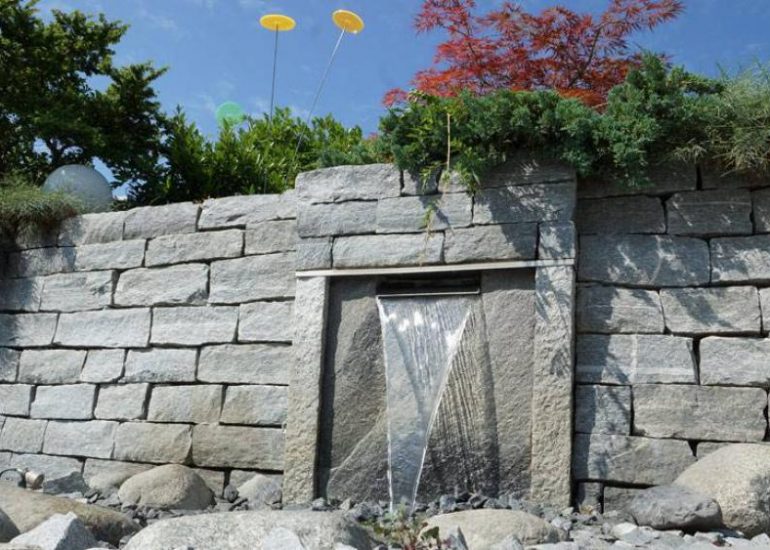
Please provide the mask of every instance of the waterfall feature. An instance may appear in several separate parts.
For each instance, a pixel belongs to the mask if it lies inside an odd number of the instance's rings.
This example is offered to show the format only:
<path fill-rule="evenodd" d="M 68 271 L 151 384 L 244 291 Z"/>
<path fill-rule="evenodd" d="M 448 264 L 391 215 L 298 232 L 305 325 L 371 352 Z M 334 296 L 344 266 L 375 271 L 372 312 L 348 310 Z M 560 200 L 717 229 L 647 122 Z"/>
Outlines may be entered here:
<path fill-rule="evenodd" d="M 388 475 L 391 509 L 402 502 L 413 507 L 419 485 L 430 435 L 449 376 L 472 309 L 473 300 L 470 296 L 452 295 L 406 297 L 400 296 L 380 296 L 377 300 L 383 336 L 387 393 Z"/>

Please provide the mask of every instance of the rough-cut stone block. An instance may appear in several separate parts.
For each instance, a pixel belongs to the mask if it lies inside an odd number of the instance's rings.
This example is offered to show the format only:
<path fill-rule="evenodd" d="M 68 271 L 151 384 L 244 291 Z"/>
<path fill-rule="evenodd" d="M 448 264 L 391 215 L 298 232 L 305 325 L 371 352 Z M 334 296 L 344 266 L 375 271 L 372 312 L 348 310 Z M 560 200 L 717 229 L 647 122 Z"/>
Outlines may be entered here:
<path fill-rule="evenodd" d="M 121 306 L 182 305 L 200 305 L 205 303 L 208 295 L 208 281 L 209 267 L 204 264 L 186 264 L 170 267 L 146 269 L 137 269 L 124 272 L 120 276 L 115 293 L 115 304 Z"/>
<path fill-rule="evenodd" d="M 579 332 L 598 333 L 662 333 L 664 329 L 663 312 L 658 292 L 639 289 L 632 289 L 587 285 L 580 285 L 578 289 L 577 312 L 577 328 Z"/>
<path fill-rule="evenodd" d="M 5 415 L 27 416 L 29 413 L 33 387 L 29 385 L 19 384 L 6 385 L 4 384 L 0 386 L 0 414 Z"/>
<path fill-rule="evenodd" d="M 668 233 L 676 235 L 708 236 L 723 235 L 740 235 L 751 234 L 753 229 L 751 219 L 752 203 L 749 191 L 724 189 L 712 191 L 699 191 L 674 194 L 666 203 L 668 227 Z"/>
<path fill-rule="evenodd" d="M 362 202 L 356 201 L 355 202 L 320 204 L 309 204 L 301 203 L 298 209 L 297 230 L 300 237 L 314 237 L 374 233 L 377 225 L 376 218 L 377 207 L 378 203 L 373 201 Z"/>
<path fill-rule="evenodd" d="M 85 245 L 76 248 L 75 269 L 79 271 L 107 270 L 112 269 L 129 269 L 139 267 L 143 264 L 146 240 L 129 240 L 109 243 Z"/>
<path fill-rule="evenodd" d="M 86 352 L 79 350 L 24 350 L 20 358 L 18 380 L 25 383 L 38 384 L 73 384 L 78 382 L 86 357 Z"/>
<path fill-rule="evenodd" d="M 40 418 L 70 420 L 88 420 L 92 418 L 97 386 L 89 384 L 74 384 L 76 385 L 42 386 L 37 387 L 34 400 L 31 406 L 30 416 L 34 418 Z"/>
<path fill-rule="evenodd" d="M 200 345 L 214 343 L 227 343 L 235 340 L 238 312 L 238 307 L 219 306 L 221 307 L 194 307 L 156 308 L 153 313 L 152 344 L 191 345 Z"/>
<path fill-rule="evenodd" d="M 224 231 L 209 231 L 209 232 L 162 236 L 149 241 L 146 254 L 145 265 L 150 266 L 166 265 L 186 262 L 230 258 L 240 256 L 243 250 L 243 232 L 239 230 L 226 230 Z"/>
<path fill-rule="evenodd" d="M 751 197 L 753 205 L 753 215 L 755 231 L 758 233 L 766 233 L 770 232 L 770 189 L 762 189 L 751 193 Z"/>
<path fill-rule="evenodd" d="M 450 231 L 445 234 L 445 261 L 450 264 L 455 263 L 513 260 L 528 260 L 536 258 L 537 226 L 533 224 L 506 224 L 475 227 Z"/>
<path fill-rule="evenodd" d="M 573 474 L 576 480 L 594 480 L 643 485 L 655 485 L 671 483 L 683 471 L 696 461 L 687 441 L 664 440 L 616 435 L 599 435 L 575 434 L 573 466 Z"/>
<path fill-rule="evenodd" d="M 58 238 L 58 246 L 69 246 L 111 242 L 122 240 L 124 223 L 127 212 L 119 212 L 93 213 L 67 219 L 62 222 Z"/>
<path fill-rule="evenodd" d="M 293 335 L 293 301 L 286 302 L 257 302 L 241 305 L 239 309 L 238 342 L 291 342 Z"/>
<path fill-rule="evenodd" d="M 582 383 L 618 384 L 661 383 L 696 383 L 696 364 L 691 339 L 667 335 L 579 335 L 577 339 L 576 354 L 576 380 Z"/>
<path fill-rule="evenodd" d="M 489 224 L 556 221 L 571 221 L 575 207 L 575 183 L 554 183 L 552 184 L 542 184 L 488 188 L 484 188 L 478 192 L 475 198 L 473 213 L 473 224 Z"/>
<path fill-rule="evenodd" d="M 66 346 L 109 348 L 134 347 L 145 347 L 149 341 L 150 327 L 150 309 L 129 309 L 127 310 L 107 310 L 87 312 L 62 314 L 59 319 L 58 327 L 56 332 L 55 343 Z"/>
<path fill-rule="evenodd" d="M 571 222 L 547 222 L 539 224 L 538 253 L 538 259 L 572 259 L 576 257 L 577 253 L 577 237 L 574 224 Z"/>
<path fill-rule="evenodd" d="M 758 334 L 761 329 L 761 316 L 757 289 L 753 287 L 729 287 L 727 288 L 678 289 L 663 289 L 660 294 L 667 329 L 672 333 L 689 334 L 706 334 L 713 333 L 736 334 Z"/>
<path fill-rule="evenodd" d="M 770 369 L 768 369 L 768 357 L 770 357 L 770 339 L 746 338 L 708 337 L 700 341 L 700 383 L 704 385 L 751 386 L 770 387 Z"/>
<path fill-rule="evenodd" d="M 279 426 L 285 424 L 288 407 L 288 391 L 287 387 L 271 386 L 231 386 L 227 388 L 221 418 L 221 422 L 225 424 L 237 424 L 267 426 Z"/>
<path fill-rule="evenodd" d="M 334 268 L 386 267 L 434 264 L 441 262 L 444 237 L 443 233 L 425 234 L 408 235 L 382 235 L 343 237 L 335 239 L 333 247 Z"/>
<path fill-rule="evenodd" d="M 18 368 L 20 360 L 21 352 L 15 350 L 4 348 L 0 348 L 0 382 L 14 382 L 17 380 Z"/>
<path fill-rule="evenodd" d="M 265 221 L 285 219 L 291 219 L 296 217 L 296 197 L 292 190 L 279 195 L 275 194 L 267 195 L 236 196 L 224 198 L 211 199 L 204 202 L 202 212 L 198 224 L 200 229 L 208 229 L 232 227 L 244 227 L 248 225 Z"/>
<path fill-rule="evenodd" d="M 638 235 L 610 236 L 583 236 L 580 241 L 580 258 L 578 275 L 581 281 L 592 281 L 649 287 L 662 286 L 686 286 L 706 284 L 710 281 L 709 264 L 709 249 L 705 241 L 696 238 Z"/>
<path fill-rule="evenodd" d="M 185 463 L 190 453 L 192 442 L 192 436 L 190 426 L 143 423 L 124 423 L 118 428 L 115 439 L 114 458 L 120 460 L 155 463 Z"/>
<path fill-rule="evenodd" d="M 332 267 L 332 239 L 327 236 L 322 238 L 308 238 L 300 239 L 297 244 L 296 257 L 296 269 L 300 271 L 329 269 Z"/>
<path fill-rule="evenodd" d="M 8 264 L 6 270 L 6 276 L 19 278 L 40 276 L 73 271 L 76 263 L 76 249 L 72 247 L 64 247 L 60 248 L 38 248 L 8 254 Z"/>
<path fill-rule="evenodd" d="M 698 442 L 696 449 L 696 455 L 699 460 L 705 456 L 709 454 L 730 444 L 731 443 L 725 442 Z"/>
<path fill-rule="evenodd" d="M 627 387 L 610 386 L 580 385 L 576 387 L 575 400 L 575 432 L 580 433 L 631 435 L 631 389 Z"/>
<path fill-rule="evenodd" d="M 38 311 L 40 307 L 44 278 L 33 278 L 11 279 L 3 280 L 0 284 L 0 311 L 11 311 L 34 312 Z"/>
<path fill-rule="evenodd" d="M 427 176 L 416 174 L 409 172 L 402 172 L 402 176 L 403 184 L 401 190 L 401 195 L 406 196 L 416 196 L 431 195 L 438 192 L 438 183 L 437 174 L 433 173 Z"/>
<path fill-rule="evenodd" d="M 576 485 L 575 503 L 579 511 L 602 511 L 602 502 L 603 484 L 595 482 L 583 482 Z"/>
<path fill-rule="evenodd" d="M 206 347 L 201 350 L 198 371 L 198 380 L 207 383 L 249 384 L 258 384 L 281 385 L 288 384 L 293 361 L 292 347 L 283 345 L 256 344 L 252 345 L 231 345 Z"/>
<path fill-rule="evenodd" d="M 124 382 L 191 382 L 195 380 L 196 362 L 197 354 L 195 350 L 185 349 L 152 349 L 148 350 L 130 350 L 126 360 Z"/>
<path fill-rule="evenodd" d="M 127 462 L 123 462 L 115 460 L 105 460 L 90 458 L 85 460 L 82 473 L 85 481 L 90 485 L 94 476 L 102 476 L 106 475 L 120 479 L 125 480 L 132 476 L 152 469 L 153 465 Z M 92 487 L 97 489 L 100 487 Z"/>
<path fill-rule="evenodd" d="M 117 381 L 123 375 L 123 371 L 125 356 L 125 350 L 89 350 L 84 366 L 80 374 L 80 381 L 94 383 L 109 383 Z"/>
<path fill-rule="evenodd" d="M 53 339 L 57 323 L 57 314 L 38 314 L 32 313 L 30 314 L 0 314 L 0 346 L 19 347 L 40 347 L 50 345 Z"/>
<path fill-rule="evenodd" d="M 376 215 L 376 233 L 400 233 L 419 232 L 425 230 L 442 230 L 450 228 L 459 228 L 471 225 L 472 217 L 472 198 L 466 193 L 449 193 L 444 195 L 413 197 L 403 197 L 384 199 L 377 202 Z"/>
<path fill-rule="evenodd" d="M 216 423 L 219 419 L 222 402 L 222 387 L 213 385 L 192 385 L 190 386 L 157 386 L 153 388 L 149 406 L 148 420 L 154 422 Z"/>
<path fill-rule="evenodd" d="M 617 487 L 605 486 L 603 493 L 603 508 L 604 512 L 627 512 L 631 503 L 644 489 L 640 488 L 622 487 Z"/>
<path fill-rule="evenodd" d="M 517 154 L 512 158 L 486 172 L 481 182 L 481 187 L 500 187 L 546 183 L 570 182 L 576 180 L 576 174 L 574 168 L 560 161 L 546 158 L 534 158 L 525 154 Z"/>
<path fill-rule="evenodd" d="M 211 425 L 200 424 L 193 428 L 193 461 L 196 466 L 219 467 L 252 468 L 264 470 L 283 470 L 284 435 L 282 429 L 274 428 L 257 428 Z"/>
<path fill-rule="evenodd" d="M 600 235 L 613 234 L 653 234 L 666 232 L 666 223 L 661 198 L 638 195 L 631 197 L 621 197 L 601 199 L 584 199 L 578 201 L 575 214 L 578 231 L 582 235 L 596 234 Z"/>
<path fill-rule="evenodd" d="M 94 272 L 54 275 L 45 278 L 42 294 L 41 310 L 70 312 L 105 308 L 112 304 L 112 294 L 116 277 L 115 272 L 111 271 L 98 271 Z"/>
<path fill-rule="evenodd" d="M 248 226 L 245 235 L 245 254 L 250 255 L 292 251 L 296 249 L 298 236 L 297 231 L 297 224 L 295 220 L 287 220 L 283 221 L 262 222 Z"/>
<path fill-rule="evenodd" d="M 701 162 L 699 165 L 703 189 L 730 189 L 751 188 L 766 187 L 770 185 L 770 181 L 766 175 L 760 171 L 739 171 L 728 169 L 716 163 L 710 162 Z"/>
<path fill-rule="evenodd" d="M 748 237 L 732 237 L 712 239 L 710 243 L 712 269 L 711 274 L 713 282 L 717 283 L 750 281 L 755 282 L 770 282 L 770 235 L 759 235 Z"/>
<path fill-rule="evenodd" d="M 199 206 L 192 203 L 177 203 L 167 205 L 137 208 L 128 212 L 125 219 L 124 239 L 149 238 L 156 237 L 161 235 L 174 234 L 195 233 L 199 210 Z"/>
<path fill-rule="evenodd" d="M 578 190 L 578 197 L 583 198 L 601 198 L 605 197 L 637 195 L 641 194 L 653 196 L 668 195 L 681 191 L 694 191 L 697 187 L 697 166 L 684 163 L 671 163 L 659 164 L 648 169 L 646 174 L 649 181 L 646 185 L 635 185 L 630 182 L 621 180 L 611 181 L 595 179 L 581 181 Z"/>
<path fill-rule="evenodd" d="M 66 476 L 74 472 L 81 472 L 84 463 L 79 459 L 66 457 L 42 455 L 38 454 L 13 454 L 7 467 L 26 469 L 38 472 L 44 472 L 47 479 L 58 479 Z"/>
<path fill-rule="evenodd" d="M 399 196 L 401 185 L 401 173 L 395 166 L 388 164 L 372 164 L 360 166 L 341 166 L 316 170 L 299 174 L 296 179 L 295 185 L 297 192 L 297 197 L 300 202 L 317 203 L 326 203 L 359 200 L 373 200 Z"/>
<path fill-rule="evenodd" d="M 210 303 L 240 303 L 257 300 L 294 297 L 295 283 L 295 257 L 293 253 L 278 253 L 216 262 L 211 265 L 210 295 L 209 299 Z"/>
<path fill-rule="evenodd" d="M 124 385 L 113 385 L 100 387 L 97 405 L 94 414 L 96 418 L 110 420 L 134 420 L 144 418 L 145 414 L 145 406 L 149 388 L 149 384 L 126 384 Z"/>
<path fill-rule="evenodd" d="M 20 453 L 39 453 L 42 449 L 47 422 L 43 420 L 33 420 L 10 417 L 5 419 L 2 431 L 0 435 L 0 449 Z"/>
<path fill-rule="evenodd" d="M 696 439 L 731 441 L 761 441 L 764 437 L 767 425 L 763 410 L 767 407 L 767 393 L 760 388 L 730 388 L 683 385 L 638 385 L 633 388 L 634 416 L 633 425 L 635 434 L 664 438 Z"/>
<path fill-rule="evenodd" d="M 102 458 L 106 459 L 111 458 L 116 431 L 119 423 L 99 420 L 93 420 L 86 422 L 68 422 L 50 421 L 46 430 L 43 451 L 47 454 L 83 457 Z"/>

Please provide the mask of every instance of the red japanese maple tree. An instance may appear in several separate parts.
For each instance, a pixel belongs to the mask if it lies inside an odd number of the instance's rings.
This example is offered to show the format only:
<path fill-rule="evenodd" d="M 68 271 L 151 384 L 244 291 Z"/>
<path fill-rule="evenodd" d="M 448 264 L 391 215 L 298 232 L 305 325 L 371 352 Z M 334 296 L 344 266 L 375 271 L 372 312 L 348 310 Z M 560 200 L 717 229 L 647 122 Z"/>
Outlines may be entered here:
<path fill-rule="evenodd" d="M 442 30 L 449 36 L 437 48 L 433 67 L 418 72 L 412 82 L 414 88 L 433 95 L 452 96 L 464 89 L 480 94 L 499 89 L 554 89 L 565 95 L 576 96 L 591 104 L 600 104 L 611 88 L 624 80 L 629 69 L 637 63 L 639 56 L 630 49 L 627 39 L 633 32 L 654 27 L 679 15 L 683 9 L 682 0 L 611 0 L 602 14 L 578 13 L 562 6 L 548 8 L 535 15 L 527 12 L 515 2 L 505 1 L 498 9 L 479 15 L 475 0 L 425 0 L 415 22 L 418 32 Z M 388 92 L 384 100 L 387 105 L 406 98 L 404 90 L 396 89 Z"/>

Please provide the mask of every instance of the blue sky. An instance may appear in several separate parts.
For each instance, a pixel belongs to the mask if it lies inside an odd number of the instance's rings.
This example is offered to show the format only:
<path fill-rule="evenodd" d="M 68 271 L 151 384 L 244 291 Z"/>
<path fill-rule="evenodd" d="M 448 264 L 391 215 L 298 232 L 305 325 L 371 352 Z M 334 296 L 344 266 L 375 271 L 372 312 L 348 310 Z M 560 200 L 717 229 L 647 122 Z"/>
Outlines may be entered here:
<path fill-rule="evenodd" d="M 44 13 L 55 9 L 103 12 L 132 26 L 117 49 L 117 61 L 123 63 L 151 60 L 170 69 L 157 83 L 161 101 L 168 111 L 180 105 L 208 135 L 216 131 L 215 107 L 228 99 L 240 103 L 247 112 L 256 114 L 268 109 L 272 64 L 273 36 L 258 25 L 259 16 L 276 11 L 293 16 L 299 24 L 295 30 L 281 35 L 277 101 L 304 115 L 310 107 L 317 86 L 339 33 L 329 17 L 336 8 L 353 9 L 362 15 L 367 25 L 362 34 L 345 36 L 316 113 L 332 113 L 346 125 L 360 124 L 367 132 L 374 131 L 382 111 L 381 98 L 389 88 L 407 85 L 414 72 L 429 65 L 440 35 L 416 35 L 411 24 L 420 0 L 42 0 L 39 6 Z M 718 65 L 728 68 L 758 60 L 770 61 L 770 0 L 685 0 L 686 12 L 677 20 L 633 38 L 638 46 L 669 53 L 674 61 L 698 72 L 716 74 Z M 561 0 L 562 4 L 577 10 L 600 11 L 607 0 Z M 525 7 L 538 10 L 557 3 L 553 0 L 524 0 Z M 499 0 L 478 0 L 481 9 L 494 6 Z"/>

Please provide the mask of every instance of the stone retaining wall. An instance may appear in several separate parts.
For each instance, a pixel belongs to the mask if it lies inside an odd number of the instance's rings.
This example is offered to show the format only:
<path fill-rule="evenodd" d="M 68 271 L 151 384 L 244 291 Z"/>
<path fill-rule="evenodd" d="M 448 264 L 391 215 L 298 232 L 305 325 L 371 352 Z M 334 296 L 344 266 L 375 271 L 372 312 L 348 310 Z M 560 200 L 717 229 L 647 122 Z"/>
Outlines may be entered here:
<path fill-rule="evenodd" d="M 576 223 L 580 237 L 577 306 L 575 445 L 573 467 L 579 501 L 591 504 L 603 501 L 607 509 L 619 507 L 637 488 L 669 482 L 698 458 L 728 442 L 761 442 L 766 440 L 770 349 L 766 336 L 770 322 L 770 250 L 770 187 L 770 181 L 751 181 L 680 167 L 653 175 L 654 186 L 635 190 L 617 186 L 585 184 L 579 187 Z"/>
<path fill-rule="evenodd" d="M 278 474 L 283 470 L 284 426 L 287 412 L 288 385 L 292 363 L 292 311 L 295 283 L 295 204 L 294 195 L 238 197 L 84 216 L 67 221 L 59 231 L 27 238 L 2 248 L 0 291 L 0 468 L 20 466 L 42 471 L 52 478 L 77 469 L 87 477 L 106 470 L 140 471 L 152 464 L 179 463 L 196 467 L 219 494 L 228 480 L 238 484 L 253 470 Z"/>

